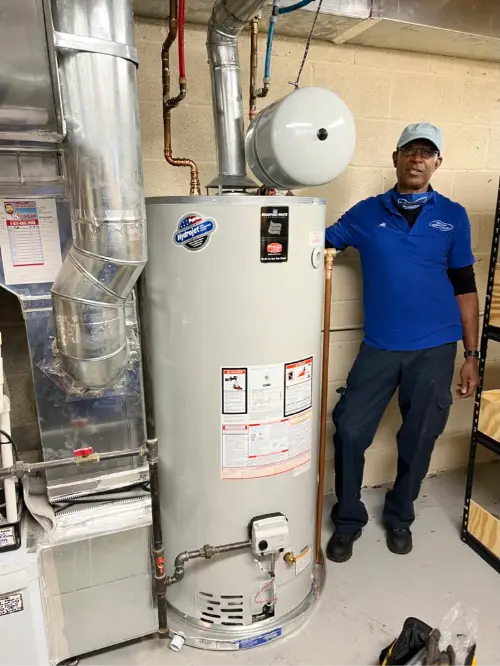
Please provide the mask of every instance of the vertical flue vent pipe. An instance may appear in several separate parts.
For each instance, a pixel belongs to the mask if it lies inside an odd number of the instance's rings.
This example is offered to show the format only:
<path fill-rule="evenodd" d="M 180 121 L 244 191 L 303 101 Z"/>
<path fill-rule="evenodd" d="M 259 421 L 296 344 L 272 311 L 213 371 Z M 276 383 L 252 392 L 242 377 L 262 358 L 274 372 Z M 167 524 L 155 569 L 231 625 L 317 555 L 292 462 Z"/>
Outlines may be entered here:
<path fill-rule="evenodd" d="M 136 79 L 137 53 L 134 44 L 132 0 L 53 0 L 53 17 L 64 113 L 67 126 L 65 164 L 72 214 L 73 244 L 54 283 L 52 290 L 57 343 L 63 368 L 76 382 L 89 387 L 103 387 L 113 383 L 124 373 L 128 358 L 125 304 L 147 260 L 145 205 L 143 190 L 140 133 Z"/>
<path fill-rule="evenodd" d="M 212 12 L 208 27 L 207 40 L 208 59 L 211 73 L 212 95 L 218 168 L 219 176 L 209 185 L 229 189 L 244 189 L 257 186 L 246 174 L 244 138 L 244 117 L 238 46 L 238 38 L 243 29 L 265 4 L 265 0 L 216 0 Z"/>

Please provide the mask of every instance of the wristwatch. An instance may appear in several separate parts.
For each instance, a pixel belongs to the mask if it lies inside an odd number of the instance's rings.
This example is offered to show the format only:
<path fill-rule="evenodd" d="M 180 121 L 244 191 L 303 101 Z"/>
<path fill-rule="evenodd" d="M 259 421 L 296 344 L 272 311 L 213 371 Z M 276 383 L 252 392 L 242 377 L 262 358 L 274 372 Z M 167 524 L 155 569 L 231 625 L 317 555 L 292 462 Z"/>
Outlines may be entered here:
<path fill-rule="evenodd" d="M 480 352 L 477 350 L 465 350 L 464 353 L 464 358 L 467 359 L 470 357 L 474 357 L 478 359 L 480 358 Z"/>

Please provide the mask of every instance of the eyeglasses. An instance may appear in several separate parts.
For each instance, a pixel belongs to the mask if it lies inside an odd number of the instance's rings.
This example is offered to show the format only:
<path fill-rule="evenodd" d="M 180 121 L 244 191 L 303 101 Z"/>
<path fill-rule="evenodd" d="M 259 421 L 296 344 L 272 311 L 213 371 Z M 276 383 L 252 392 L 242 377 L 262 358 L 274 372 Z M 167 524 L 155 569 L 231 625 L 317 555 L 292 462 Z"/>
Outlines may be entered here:
<path fill-rule="evenodd" d="M 400 148 L 400 152 L 407 157 L 412 157 L 419 153 L 425 159 L 429 159 L 435 157 L 439 155 L 438 151 L 431 148 L 427 148 L 419 146 L 415 146 L 410 144 Z"/>

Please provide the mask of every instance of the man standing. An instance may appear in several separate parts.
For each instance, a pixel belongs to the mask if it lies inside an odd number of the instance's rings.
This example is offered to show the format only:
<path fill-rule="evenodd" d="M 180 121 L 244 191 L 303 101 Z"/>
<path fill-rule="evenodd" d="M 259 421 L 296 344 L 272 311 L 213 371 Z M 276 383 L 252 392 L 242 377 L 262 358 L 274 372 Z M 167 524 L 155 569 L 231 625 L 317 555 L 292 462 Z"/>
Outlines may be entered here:
<path fill-rule="evenodd" d="M 397 435 L 398 457 L 397 476 L 393 488 L 386 495 L 383 517 L 389 551 L 405 555 L 412 550 L 411 525 L 415 518 L 413 505 L 428 469 L 435 442 L 444 430 L 453 398 L 450 390 L 454 369 L 457 343 L 462 337 L 466 351 L 458 393 L 463 398 L 472 396 L 478 384 L 478 300 L 474 274 L 469 219 L 463 207 L 434 191 L 428 182 L 441 165 L 442 137 L 439 129 L 427 123 L 409 125 L 402 133 L 393 156 L 397 177 L 397 185 L 385 194 L 362 201 L 326 230 L 326 245 L 342 251 L 350 245 L 359 251 L 362 265 L 365 339 L 347 380 L 347 385 L 333 414 L 336 431 L 334 438 L 335 487 L 337 502 L 332 511 L 335 532 L 327 546 L 327 557 L 336 562 L 345 562 L 351 557 L 354 543 L 360 536 L 368 518 L 361 496 L 365 451 L 371 444 L 381 419 L 392 397 L 398 388 L 402 425 Z"/>

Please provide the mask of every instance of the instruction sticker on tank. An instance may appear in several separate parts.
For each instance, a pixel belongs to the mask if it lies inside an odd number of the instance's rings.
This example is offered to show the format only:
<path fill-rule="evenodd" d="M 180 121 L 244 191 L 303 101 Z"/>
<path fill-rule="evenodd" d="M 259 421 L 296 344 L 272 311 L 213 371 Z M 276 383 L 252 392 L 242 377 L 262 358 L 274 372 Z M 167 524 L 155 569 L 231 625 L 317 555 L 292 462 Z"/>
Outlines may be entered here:
<path fill-rule="evenodd" d="M 4 199 L 0 201 L 0 248 L 6 285 L 50 283 L 54 281 L 62 263 L 56 204 L 55 199 L 20 200 Z"/>
<path fill-rule="evenodd" d="M 323 247 L 325 240 L 325 231 L 311 231 L 309 234 L 309 245 L 312 247 L 319 247 L 317 246 Z"/>
<path fill-rule="evenodd" d="M 185 248 L 190 251 L 198 251 L 204 248 L 208 245 L 212 234 L 216 229 L 216 221 L 212 218 L 208 218 L 197 213 L 190 213 L 183 216 L 179 221 L 173 237 L 173 241 L 176 246 Z"/>
<path fill-rule="evenodd" d="M 3 596 L 0 596 L 0 617 L 3 616 L 19 612 L 24 610 L 23 598 L 21 593 L 12 594 Z"/>
<path fill-rule="evenodd" d="M 310 563 L 312 559 L 312 549 L 310 545 L 303 549 L 301 553 L 296 557 L 295 566 L 295 575 L 297 575 L 307 568 Z"/>
<path fill-rule="evenodd" d="M 265 366 L 251 366 L 249 369 L 249 403 L 248 408 L 249 418 L 253 421 L 260 421 L 272 419 L 281 419 L 283 416 L 283 394 L 284 392 L 282 374 L 282 364 Z"/>
<path fill-rule="evenodd" d="M 285 365 L 285 407 L 284 416 L 290 416 L 311 408 L 312 404 L 312 381 L 313 361 L 312 357 L 306 359 Z"/>
<path fill-rule="evenodd" d="M 221 429 L 222 449 L 221 456 L 222 478 L 233 479 L 258 478 L 295 470 L 306 472 L 310 465 L 312 442 L 312 417 L 311 400 L 312 356 L 302 361 L 286 364 L 276 364 L 235 368 L 222 368 L 222 392 Z M 286 399 L 287 383 L 283 373 L 288 371 L 294 373 L 293 379 L 288 382 L 290 389 L 290 413 L 286 413 Z M 306 385 L 309 381 L 309 388 L 296 389 L 299 384 Z M 309 393 L 309 410 L 307 406 L 307 389 Z"/>
<path fill-rule="evenodd" d="M 222 413 L 225 415 L 233 414 L 238 415 L 243 415 L 247 413 L 247 368 L 222 368 Z"/>
<path fill-rule="evenodd" d="M 222 426 L 222 478 L 231 479 L 244 479 L 257 478 L 279 474 L 296 469 L 306 464 L 311 459 L 312 431 L 312 413 L 310 411 L 289 419 L 244 425 L 231 424 Z"/>
<path fill-rule="evenodd" d="M 288 258 L 289 228 L 289 206 L 267 206 L 261 208 L 260 250 L 260 259 L 262 263 L 271 262 L 286 262 Z"/>

